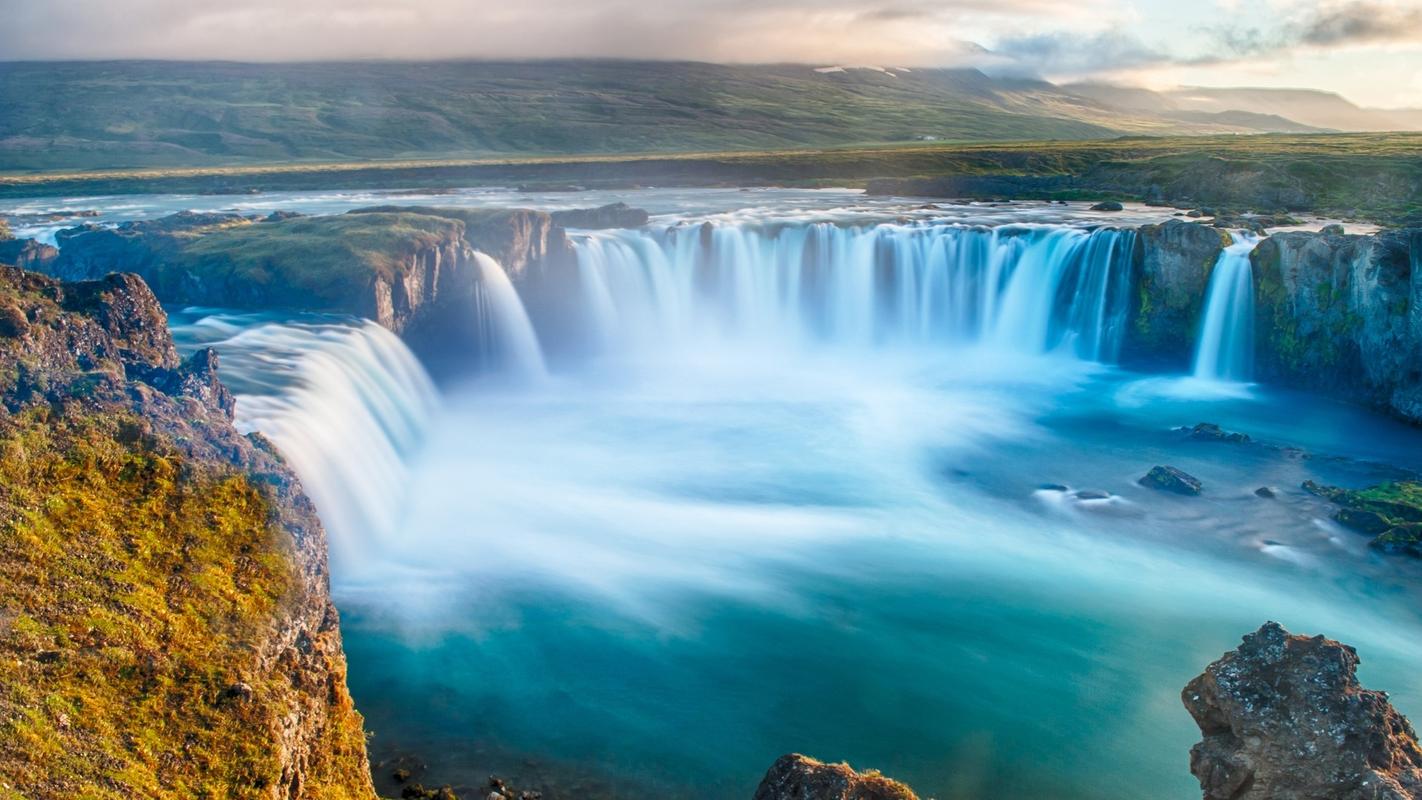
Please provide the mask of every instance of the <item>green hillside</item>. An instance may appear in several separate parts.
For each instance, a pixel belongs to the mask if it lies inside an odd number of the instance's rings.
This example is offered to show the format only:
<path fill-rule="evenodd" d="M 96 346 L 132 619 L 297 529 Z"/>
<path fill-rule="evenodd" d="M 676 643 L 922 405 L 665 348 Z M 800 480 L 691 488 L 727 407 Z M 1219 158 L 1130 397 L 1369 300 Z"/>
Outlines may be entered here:
<path fill-rule="evenodd" d="M 376 62 L 277 64 L 133 62 L 0 62 L 0 171 L 237 165 L 257 163 L 531 155 L 755 150 L 931 141 L 989 141 L 1098 138 L 1123 133 L 1197 133 L 1298 129 L 1298 125 L 1270 117 L 1174 119 L 1112 109 L 1042 81 L 991 78 L 975 70 L 899 70 L 853 69 L 825 72 L 803 65 L 734 66 L 681 62 L 575 61 L 513 62 Z"/>

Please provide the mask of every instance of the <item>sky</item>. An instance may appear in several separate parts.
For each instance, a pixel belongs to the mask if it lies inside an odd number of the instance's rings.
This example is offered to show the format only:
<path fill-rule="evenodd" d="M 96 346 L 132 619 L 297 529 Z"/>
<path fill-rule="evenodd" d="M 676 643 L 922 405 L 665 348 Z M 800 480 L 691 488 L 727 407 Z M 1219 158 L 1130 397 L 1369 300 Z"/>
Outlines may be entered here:
<path fill-rule="evenodd" d="M 989 71 L 1040 76 L 1056 81 L 1099 80 L 1158 88 L 1181 86 L 1307 87 L 1335 91 L 1364 106 L 1422 108 L 1422 0 L 825 0 L 295 0 L 0 0 L 0 60 L 134 58 L 272 60 L 604 57 L 750 63 L 869 64 L 912 67 L 977 66 Z"/>

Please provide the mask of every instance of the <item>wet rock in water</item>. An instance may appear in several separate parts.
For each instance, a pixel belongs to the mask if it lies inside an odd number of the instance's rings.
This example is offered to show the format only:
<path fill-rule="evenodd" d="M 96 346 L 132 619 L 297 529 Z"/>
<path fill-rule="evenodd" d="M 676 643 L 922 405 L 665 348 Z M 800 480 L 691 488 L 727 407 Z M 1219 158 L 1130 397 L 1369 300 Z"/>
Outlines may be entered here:
<path fill-rule="evenodd" d="M 1075 493 L 1076 500 L 1106 500 L 1112 497 L 1111 493 L 1101 490 L 1087 489 L 1089 490 L 1080 490 Z"/>
<path fill-rule="evenodd" d="M 1408 720 L 1390 706 L 1386 693 L 1362 689 L 1355 674 L 1359 660 L 1355 649 L 1323 637 L 1294 636 L 1272 621 L 1244 638 L 1240 647 L 1222 657 L 1186 686 L 1181 698 L 1204 736 L 1191 750 L 1190 769 L 1200 783 L 1207 800 L 1422 800 L 1422 749 Z"/>
<path fill-rule="evenodd" d="M 410 770 L 403 768 L 397 768 L 390 774 L 393 780 L 399 783 L 404 783 L 410 779 L 411 775 Z"/>
<path fill-rule="evenodd" d="M 1303 489 L 1340 506 L 1332 518 L 1340 524 L 1360 533 L 1374 537 L 1369 545 L 1383 552 L 1422 557 L 1422 482 L 1408 481 L 1397 481 L 1359 490 L 1350 490 L 1322 485 L 1310 480 L 1302 483 Z"/>
<path fill-rule="evenodd" d="M 1325 236 L 1341 236 L 1346 234 L 1346 229 L 1342 224 L 1334 223 L 1323 226 L 1318 233 Z"/>
<path fill-rule="evenodd" d="M 1090 207 L 1091 211 L 1112 212 L 1124 211 L 1124 207 L 1121 203 L 1114 201 L 1105 201 L 1096 204 Z"/>
<path fill-rule="evenodd" d="M 1217 442 L 1242 444 L 1251 442 L 1250 436 L 1242 433 L 1225 431 L 1218 424 L 1202 422 L 1197 424 L 1193 428 L 1179 429 L 1187 432 L 1187 438 L 1196 441 Z"/>
<path fill-rule="evenodd" d="M 1038 485 L 1037 489 L 1040 491 L 1065 492 L 1069 491 L 1069 487 L 1065 485 L 1056 483 L 1044 483 Z"/>
<path fill-rule="evenodd" d="M 905 785 L 885 777 L 873 770 L 858 773 L 847 764 L 827 764 L 799 754 L 788 754 L 779 758 L 766 774 L 756 791 L 753 800 L 917 800 L 916 795 Z"/>
<path fill-rule="evenodd" d="M 1174 467 L 1166 465 L 1157 465 L 1139 480 L 1140 484 L 1149 488 L 1185 495 L 1196 496 L 1202 493 L 1202 483 L 1196 478 Z"/>
<path fill-rule="evenodd" d="M 1277 497 L 1277 490 L 1271 487 L 1266 486 L 1257 488 L 1253 493 L 1258 497 L 1268 499 L 1273 499 Z"/>

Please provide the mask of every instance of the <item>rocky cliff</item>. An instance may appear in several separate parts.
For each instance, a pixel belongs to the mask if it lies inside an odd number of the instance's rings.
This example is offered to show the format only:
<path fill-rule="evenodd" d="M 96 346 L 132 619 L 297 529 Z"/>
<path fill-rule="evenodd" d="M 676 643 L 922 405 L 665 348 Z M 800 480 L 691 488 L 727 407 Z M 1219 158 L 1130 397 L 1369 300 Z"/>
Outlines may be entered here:
<path fill-rule="evenodd" d="M 342 313 L 369 318 L 406 338 L 425 360 L 437 363 L 446 352 L 468 350 L 479 329 L 474 313 L 479 274 L 471 258 L 475 249 L 491 254 L 514 278 L 563 248 L 562 229 L 554 226 L 548 213 L 520 210 L 449 209 L 393 206 L 363 209 L 340 215 L 316 217 L 286 216 L 252 219 L 231 214 L 178 213 L 158 220 L 125 223 L 114 229 L 88 225 L 62 231 L 59 256 L 41 265 L 46 272 L 66 280 L 90 280 L 116 271 L 140 274 L 164 303 L 272 310 L 280 309 Z"/>
<path fill-rule="evenodd" d="M 348 697 L 337 615 L 328 595 L 325 532 L 296 478 L 264 438 L 241 436 L 232 426 L 232 398 L 218 380 L 211 350 L 180 363 L 156 298 L 136 276 L 117 274 L 87 283 L 63 283 L 6 266 L 0 269 L 0 576 L 0 795 L 37 798 L 372 798 L 361 721 Z"/>
<path fill-rule="evenodd" d="M 1422 268 L 1422 230 L 1401 230 L 1366 236 L 1351 236 L 1334 233 L 1281 233 L 1264 240 L 1252 254 L 1257 308 L 1257 371 L 1261 380 L 1320 391 L 1382 408 L 1415 422 L 1422 422 Z"/>
<path fill-rule="evenodd" d="M 1386 694 L 1361 688 L 1355 674 L 1359 659 L 1353 648 L 1322 637 L 1293 636 L 1276 623 L 1267 623 L 1189 683 L 1182 693 L 1183 702 L 1203 733 L 1203 740 L 1191 749 L 1190 768 L 1201 784 L 1206 800 L 1414 800 L 1422 797 L 1422 749 L 1409 722 L 1390 706 Z"/>
<path fill-rule="evenodd" d="M 1131 321 L 1124 338 L 1122 358 L 1125 363 L 1136 366 L 1181 369 L 1189 364 L 1212 270 L 1222 251 L 1231 241 L 1229 233 L 1202 224 L 1171 220 L 1162 224 L 1142 226 L 1138 231 L 1133 262 L 1135 290 L 1131 312 Z"/>

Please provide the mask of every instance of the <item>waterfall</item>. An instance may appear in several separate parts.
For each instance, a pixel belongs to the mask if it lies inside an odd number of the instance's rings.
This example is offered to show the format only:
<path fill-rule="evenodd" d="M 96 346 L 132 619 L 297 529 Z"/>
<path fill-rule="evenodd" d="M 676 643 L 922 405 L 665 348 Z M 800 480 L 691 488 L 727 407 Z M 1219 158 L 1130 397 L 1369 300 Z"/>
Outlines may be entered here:
<path fill-rule="evenodd" d="M 475 291 L 476 318 L 480 327 L 478 339 L 480 350 L 478 354 L 479 363 L 497 370 L 529 378 L 546 377 L 546 368 L 536 333 L 520 297 L 501 265 L 487 254 L 475 251 L 472 256 L 479 278 Z"/>
<path fill-rule="evenodd" d="M 1205 379 L 1246 383 L 1252 376 L 1254 345 L 1254 293 L 1250 254 L 1259 241 L 1256 237 L 1235 233 L 1236 241 L 1222 252 L 1215 263 L 1209 282 L 1193 367 L 1194 377 Z"/>
<path fill-rule="evenodd" d="M 587 338 L 606 348 L 655 346 L 722 339 L 816 343 L 866 347 L 886 344 L 983 343 L 1034 353 L 1065 349 L 1086 360 L 1111 361 L 1118 353 L 1130 298 L 1132 231 L 1025 225 L 992 228 L 919 224 L 884 224 L 854 227 L 823 223 L 784 225 L 717 225 L 709 224 L 635 230 L 586 232 L 573 235 Z"/>
<path fill-rule="evenodd" d="M 333 557 L 349 565 L 377 551 L 372 545 L 396 531 L 408 481 L 407 463 L 423 439 L 437 402 L 436 389 L 416 358 L 394 334 L 371 322 L 309 323 L 262 322 L 249 316 L 208 316 L 185 327 L 175 326 L 175 337 L 191 346 L 210 345 L 220 353 L 222 378 L 237 394 L 236 425 L 242 432 L 259 431 L 271 439 L 296 472 L 329 533 Z"/>

